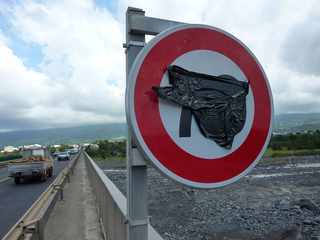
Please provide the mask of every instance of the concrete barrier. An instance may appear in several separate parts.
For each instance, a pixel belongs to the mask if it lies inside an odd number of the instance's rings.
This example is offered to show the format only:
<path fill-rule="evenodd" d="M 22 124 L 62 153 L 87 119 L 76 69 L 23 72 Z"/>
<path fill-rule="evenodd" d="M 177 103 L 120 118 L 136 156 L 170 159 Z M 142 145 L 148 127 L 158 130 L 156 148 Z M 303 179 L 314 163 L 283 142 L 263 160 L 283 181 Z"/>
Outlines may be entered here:
<path fill-rule="evenodd" d="M 127 240 L 127 207 L 126 198 L 108 177 L 104 173 L 90 157 L 86 152 L 84 152 L 89 179 L 96 196 L 96 198 L 101 226 L 105 239 L 112 240 Z M 153 227 L 149 223 L 148 230 L 148 240 L 163 240 L 161 236 L 155 231 Z"/>

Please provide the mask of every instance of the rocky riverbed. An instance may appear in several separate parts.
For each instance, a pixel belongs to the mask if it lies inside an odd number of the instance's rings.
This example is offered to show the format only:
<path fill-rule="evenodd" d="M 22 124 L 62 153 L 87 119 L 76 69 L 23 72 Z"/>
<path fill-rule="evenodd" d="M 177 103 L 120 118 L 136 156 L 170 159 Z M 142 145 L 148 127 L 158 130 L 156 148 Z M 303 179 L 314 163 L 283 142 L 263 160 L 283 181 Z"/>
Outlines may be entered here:
<path fill-rule="evenodd" d="M 289 158 L 276 165 L 266 163 L 256 167 L 252 173 L 235 183 L 222 188 L 210 190 L 197 190 L 186 188 L 163 176 L 150 166 L 148 170 L 149 213 L 151 217 L 151 223 L 164 239 L 169 240 L 254 240 L 289 240 L 293 239 L 320 240 L 320 156 L 309 157 Z M 119 188 L 125 194 L 126 170 L 122 168 L 108 167 L 108 163 L 101 165 L 107 175 Z"/>

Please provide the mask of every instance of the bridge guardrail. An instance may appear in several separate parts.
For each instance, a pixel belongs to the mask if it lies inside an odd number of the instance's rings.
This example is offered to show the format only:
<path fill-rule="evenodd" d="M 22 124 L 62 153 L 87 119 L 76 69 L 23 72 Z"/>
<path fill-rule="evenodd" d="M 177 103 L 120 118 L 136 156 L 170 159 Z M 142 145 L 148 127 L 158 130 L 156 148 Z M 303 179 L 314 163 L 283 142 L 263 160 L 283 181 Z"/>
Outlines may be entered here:
<path fill-rule="evenodd" d="M 21 158 L 17 159 L 16 159 L 5 161 L 1 161 L 0 164 L 0 168 L 5 167 L 9 164 L 12 163 L 13 163 L 18 160 L 21 160 Z"/>
<path fill-rule="evenodd" d="M 108 177 L 104 173 L 91 158 L 86 152 L 84 152 L 86 165 L 88 170 L 88 175 L 90 183 L 94 191 L 96 198 L 98 209 L 98 214 L 101 226 L 103 233 L 105 239 L 112 240 L 127 240 L 127 207 L 126 198 Z M 149 223 L 148 230 L 148 240 L 163 240 L 161 236 L 155 231 L 153 227 Z"/>
<path fill-rule="evenodd" d="M 12 160 L 7 160 L 9 161 L 1 161 L 0 164 L 0 168 L 3 167 L 7 166 L 11 161 Z"/>
<path fill-rule="evenodd" d="M 48 187 L 39 197 L 27 211 L 9 231 L 1 240 L 23 240 L 27 239 L 42 240 L 44 239 L 44 229 L 47 222 L 50 214 L 58 199 L 63 199 L 63 188 L 66 182 L 66 181 L 70 181 L 70 174 L 72 174 L 77 161 L 80 156 L 81 150 L 71 161 L 68 166 L 63 169 L 52 183 Z"/>

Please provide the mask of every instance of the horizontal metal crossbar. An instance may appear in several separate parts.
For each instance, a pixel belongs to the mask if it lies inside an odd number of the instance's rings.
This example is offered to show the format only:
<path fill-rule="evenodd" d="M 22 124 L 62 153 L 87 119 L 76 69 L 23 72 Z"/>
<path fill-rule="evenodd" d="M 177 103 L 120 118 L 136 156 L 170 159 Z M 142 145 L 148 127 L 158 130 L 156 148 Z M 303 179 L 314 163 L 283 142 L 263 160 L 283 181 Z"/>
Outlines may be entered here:
<path fill-rule="evenodd" d="M 137 34 L 156 35 L 161 32 L 171 27 L 183 24 L 187 24 L 186 23 L 168 20 L 156 18 L 148 17 L 138 14 L 133 14 L 129 16 L 131 25 L 129 27 L 131 31 L 130 32 L 130 33 Z"/>

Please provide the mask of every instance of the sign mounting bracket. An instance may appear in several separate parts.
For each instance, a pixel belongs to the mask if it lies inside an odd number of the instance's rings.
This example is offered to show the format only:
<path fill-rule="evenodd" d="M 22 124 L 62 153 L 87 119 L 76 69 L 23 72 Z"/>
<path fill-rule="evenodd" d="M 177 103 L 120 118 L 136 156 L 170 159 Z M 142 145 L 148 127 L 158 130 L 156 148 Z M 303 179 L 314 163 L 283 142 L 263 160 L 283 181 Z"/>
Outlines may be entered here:
<path fill-rule="evenodd" d="M 145 161 L 140 152 L 135 145 L 135 140 L 132 136 L 131 130 L 128 128 L 127 151 L 127 198 L 128 240 L 148 240 L 148 220 L 149 218 L 147 208 L 147 167 Z M 145 35 L 155 35 L 173 26 L 183 24 L 185 23 L 149 17 L 145 17 L 145 11 L 138 8 L 128 7 L 126 14 L 126 43 L 122 44 L 125 49 L 126 57 L 126 81 L 128 87 L 128 76 L 133 63 L 138 54 L 145 45 Z M 143 223 L 144 224 L 134 224 L 138 222 Z"/>

